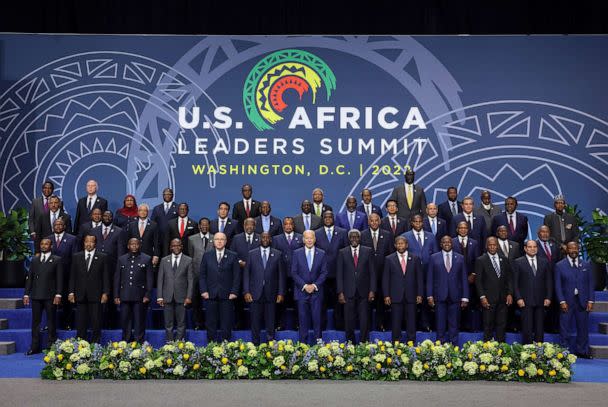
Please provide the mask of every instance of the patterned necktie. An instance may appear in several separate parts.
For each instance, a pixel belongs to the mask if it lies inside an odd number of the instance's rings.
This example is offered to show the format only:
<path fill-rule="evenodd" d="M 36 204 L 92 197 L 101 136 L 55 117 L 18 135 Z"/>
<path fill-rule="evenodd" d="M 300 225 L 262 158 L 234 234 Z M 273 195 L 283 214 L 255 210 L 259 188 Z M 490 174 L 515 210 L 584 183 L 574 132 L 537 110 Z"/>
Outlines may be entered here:
<path fill-rule="evenodd" d="M 262 254 L 263 268 L 266 268 L 267 262 L 268 261 L 267 252 L 265 248 L 263 251 L 262 249 Z"/>
<path fill-rule="evenodd" d="M 405 255 L 403 254 L 400 255 L 401 259 L 400 261 L 402 272 L 405 276 L 407 264 L 406 263 Z"/>
<path fill-rule="evenodd" d="M 52 215 L 51 224 L 52 226 L 57 218 L 56 212 L 53 212 Z"/>
<path fill-rule="evenodd" d="M 545 241 L 543 244 L 545 251 L 547 257 L 550 263 L 552 260 L 551 251 L 549 247 L 548 246 L 547 242 Z"/>
<path fill-rule="evenodd" d="M 356 248 L 354 249 L 353 258 L 355 268 L 357 267 L 358 263 L 358 257 L 357 250 Z"/>
<path fill-rule="evenodd" d="M 502 277 L 501 276 L 501 273 L 500 268 L 496 261 L 495 256 L 490 256 L 491 258 L 492 264 L 498 278 Z"/>
<path fill-rule="evenodd" d="M 372 239 L 373 243 L 374 251 L 377 251 L 377 242 L 378 244 L 377 232 L 372 232 Z"/>
<path fill-rule="evenodd" d="M 451 257 L 449 253 L 446 253 L 445 256 L 445 267 L 448 273 L 450 273 L 451 269 Z"/>
<path fill-rule="evenodd" d="M 536 263 L 535 265 L 535 260 L 533 257 L 531 260 L 531 267 L 533 271 L 534 276 L 536 276 L 537 270 Z"/>

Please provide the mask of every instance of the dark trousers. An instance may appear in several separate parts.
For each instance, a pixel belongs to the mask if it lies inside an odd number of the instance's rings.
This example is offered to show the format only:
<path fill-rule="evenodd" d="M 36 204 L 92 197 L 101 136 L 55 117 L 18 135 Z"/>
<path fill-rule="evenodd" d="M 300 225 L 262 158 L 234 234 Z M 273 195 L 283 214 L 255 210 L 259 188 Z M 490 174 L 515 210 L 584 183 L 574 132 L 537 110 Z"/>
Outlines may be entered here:
<path fill-rule="evenodd" d="M 484 341 L 490 341 L 493 337 L 499 342 L 505 342 L 505 336 L 507 313 L 507 306 L 505 302 L 502 301 L 496 304 L 490 304 L 490 309 L 482 308 L 482 313 L 484 337 Z"/>
<path fill-rule="evenodd" d="M 585 308 L 580 305 L 578 301 L 568 305 L 568 313 L 561 312 L 560 319 L 560 338 L 562 346 L 569 348 L 569 338 L 572 331 L 572 320 L 574 320 L 576 325 L 576 339 L 575 348 L 571 350 L 575 353 L 587 355 L 589 354 L 589 330 L 588 332 L 589 314 Z"/>
<path fill-rule="evenodd" d="M 325 322 L 324 326 L 327 327 L 326 318 L 327 313 L 326 310 L 329 309 L 333 309 L 333 313 L 334 325 L 336 330 L 344 330 L 344 306 L 338 302 L 337 291 L 337 287 L 335 277 L 326 279 L 324 286 L 324 298 L 323 307 L 322 318 Z"/>
<path fill-rule="evenodd" d="M 432 308 L 429 306 L 427 301 L 423 301 L 422 303 L 416 307 L 419 311 L 419 315 L 418 322 L 419 328 L 423 331 L 429 331 L 432 329 L 433 319 L 433 315 Z M 427 275 L 426 270 L 427 272 L 428 265 L 423 264 L 423 275 L 425 276 Z M 422 292 L 426 292 L 426 279 L 424 279 Z"/>
<path fill-rule="evenodd" d="M 385 295 L 382 291 L 382 280 L 383 268 L 376 268 L 376 274 L 378 277 L 377 285 L 377 289 L 375 297 L 374 306 L 376 313 L 376 326 L 378 330 L 383 331 L 388 327 L 389 323 L 389 314 L 387 310 L 387 307 L 384 303 L 384 299 Z"/>
<path fill-rule="evenodd" d="M 448 300 L 444 302 L 436 302 L 435 307 L 436 329 L 437 337 L 442 343 L 449 342 L 455 345 L 458 345 L 459 329 L 461 314 L 460 301 L 453 301 Z"/>
<path fill-rule="evenodd" d="M 344 323 L 346 336 L 346 340 L 356 344 L 355 337 L 355 332 L 354 334 L 357 319 L 359 320 L 360 334 L 360 342 L 368 342 L 369 338 L 370 324 L 370 303 L 367 298 L 361 297 L 357 295 L 351 298 L 346 298 L 346 302 L 344 305 Z"/>
<path fill-rule="evenodd" d="M 391 303 L 391 317 L 392 341 L 401 341 L 401 335 L 402 323 L 405 316 L 407 339 L 408 341 L 416 342 L 416 303 L 403 303 Z"/>
<path fill-rule="evenodd" d="M 293 280 L 287 276 L 286 281 L 286 291 L 284 296 L 284 300 L 281 304 L 277 304 L 276 307 L 275 325 L 278 330 L 289 329 L 293 328 L 285 326 L 285 321 L 287 313 L 287 309 L 292 308 L 296 308 L 295 301 L 293 295 Z M 295 320 L 294 321 L 296 327 L 297 325 L 297 315 L 294 315 Z"/>
<path fill-rule="evenodd" d="M 102 305 L 99 301 L 95 302 L 82 301 L 77 303 L 76 318 L 77 337 L 87 340 L 87 329 L 90 322 L 92 333 L 90 342 L 95 343 L 100 343 L 101 339 L 101 307 Z"/>
<path fill-rule="evenodd" d="M 312 318 L 312 323 L 315 339 L 321 339 L 322 337 L 321 324 L 322 320 L 321 316 L 322 310 L 323 295 L 319 293 L 315 293 L 311 295 L 306 295 L 305 299 L 298 299 L 297 301 L 299 324 L 299 342 L 308 343 L 308 335 L 310 327 L 310 321 Z"/>
<path fill-rule="evenodd" d="M 200 295 L 200 287 L 199 278 L 197 274 L 194 278 L 194 288 L 193 292 L 196 293 L 193 295 L 191 307 L 192 307 L 192 324 L 195 329 L 204 329 L 204 322 L 202 304 L 202 299 Z"/>
<path fill-rule="evenodd" d="M 145 329 L 147 305 L 140 301 L 121 301 L 120 307 L 122 334 L 122 339 L 125 341 L 130 341 L 134 340 L 140 343 L 143 343 L 145 335 Z M 133 334 L 132 336 L 131 327 L 133 327 Z"/>
<path fill-rule="evenodd" d="M 275 325 L 276 303 L 273 301 L 269 301 L 261 297 L 258 301 L 254 301 L 250 303 L 251 321 L 252 342 L 258 346 L 260 343 L 260 334 L 263 318 L 267 335 L 267 340 L 273 340 L 275 336 Z"/>
<path fill-rule="evenodd" d="M 524 308 L 520 308 L 521 312 L 522 326 L 522 343 L 527 344 L 532 343 L 532 340 L 539 342 L 543 342 L 544 334 L 544 325 L 545 311 L 543 306 L 534 306 L 534 307 L 526 305 Z"/>
<path fill-rule="evenodd" d="M 163 312 L 166 341 L 173 341 L 174 339 L 181 340 L 185 339 L 186 325 L 186 314 L 184 304 L 175 302 L 164 303 Z M 175 324 L 176 326 L 176 336 L 173 335 L 173 330 Z"/>
<path fill-rule="evenodd" d="M 462 311 L 461 324 L 461 328 L 466 331 L 471 332 L 477 332 L 481 329 L 482 325 L 482 313 L 480 309 L 480 301 L 477 292 L 475 284 L 469 284 L 469 297 L 470 301 L 466 309 Z"/>
<path fill-rule="evenodd" d="M 231 338 L 233 323 L 235 309 L 233 300 L 208 299 L 206 303 L 206 318 L 207 338 L 208 342 L 215 341 L 229 341 Z M 218 340 L 218 324 L 221 331 L 220 336 Z"/>
<path fill-rule="evenodd" d="M 53 303 L 53 299 L 37 300 L 32 299 L 30 301 L 32 309 L 32 329 L 31 333 L 32 337 L 31 345 L 30 349 L 36 352 L 40 351 L 40 325 L 43 311 L 46 312 L 47 317 L 48 337 L 48 344 L 49 346 L 56 341 L 57 337 L 56 332 L 56 307 Z"/>

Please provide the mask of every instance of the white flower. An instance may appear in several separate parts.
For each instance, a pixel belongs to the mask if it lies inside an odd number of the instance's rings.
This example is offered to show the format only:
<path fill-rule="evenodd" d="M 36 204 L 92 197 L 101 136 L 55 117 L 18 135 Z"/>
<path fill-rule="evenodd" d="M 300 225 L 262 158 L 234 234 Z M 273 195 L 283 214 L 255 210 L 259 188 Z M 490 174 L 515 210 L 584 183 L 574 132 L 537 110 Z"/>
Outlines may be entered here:
<path fill-rule="evenodd" d="M 223 349 L 221 347 L 217 346 L 216 346 L 212 348 L 212 353 L 215 358 L 217 358 L 221 357 L 222 353 L 223 353 Z"/>
<path fill-rule="evenodd" d="M 464 363 L 463 368 L 469 375 L 474 375 L 477 371 L 478 367 L 477 363 L 470 361 L 468 361 Z"/>
<path fill-rule="evenodd" d="M 60 346 L 60 351 L 67 353 L 73 353 L 74 351 L 74 345 L 69 341 L 64 341 Z"/>
<path fill-rule="evenodd" d="M 283 356 L 277 356 L 273 361 L 273 365 L 276 367 L 280 367 L 281 365 L 285 364 L 285 358 L 284 360 Z"/>
<path fill-rule="evenodd" d="M 479 355 L 480 361 L 485 364 L 489 364 L 492 360 L 492 355 L 489 353 L 483 353 Z"/>
<path fill-rule="evenodd" d="M 373 357 L 374 361 L 381 363 L 385 361 L 386 357 L 384 354 L 377 354 Z"/>
<path fill-rule="evenodd" d="M 408 364 L 409 362 L 410 361 L 408 356 L 405 353 L 401 355 L 401 360 L 403 364 Z"/>
<path fill-rule="evenodd" d="M 243 377 L 248 375 L 248 369 L 246 366 L 240 365 L 237 370 L 237 374 L 239 377 Z"/>
<path fill-rule="evenodd" d="M 318 369 L 318 364 L 316 360 L 310 360 L 308 364 L 308 371 L 312 372 L 316 372 Z"/>
<path fill-rule="evenodd" d="M 364 357 L 361 359 L 361 363 L 364 365 L 366 365 L 370 363 L 370 358 L 368 357 Z"/>
<path fill-rule="evenodd" d="M 248 356 L 252 358 L 256 357 L 257 355 L 257 351 L 254 349 L 252 349 L 248 351 Z"/>
<path fill-rule="evenodd" d="M 176 349 L 174 345 L 170 344 L 167 344 L 162 347 L 163 352 L 164 351 L 169 352 L 174 352 Z"/>
<path fill-rule="evenodd" d="M 571 374 L 569 370 L 565 368 L 562 368 L 560 371 L 563 377 L 567 379 L 570 378 Z"/>
<path fill-rule="evenodd" d="M 336 356 L 334 363 L 334 365 L 338 367 L 342 367 L 345 366 L 345 362 L 343 357 L 341 356 Z"/>
<path fill-rule="evenodd" d="M 118 347 L 125 349 L 127 346 L 127 342 L 125 341 L 121 341 L 118 343 Z"/>
<path fill-rule="evenodd" d="M 447 372 L 447 370 L 446 366 L 442 364 L 442 365 L 437 366 L 435 369 L 437 373 L 438 378 L 442 378 L 446 376 Z"/>
<path fill-rule="evenodd" d="M 537 369 L 535 365 L 531 363 L 525 368 L 525 372 L 531 377 L 535 377 L 537 374 Z"/>
<path fill-rule="evenodd" d="M 262 376 L 267 377 L 271 376 L 270 375 L 270 371 L 266 369 L 265 369 L 261 371 L 262 375 Z"/>
<path fill-rule="evenodd" d="M 77 366 L 76 370 L 78 374 L 85 374 L 89 372 L 90 370 L 89 366 L 85 363 L 84 363 Z"/>
<path fill-rule="evenodd" d="M 134 359 L 135 358 L 139 358 L 141 355 L 141 351 L 140 349 L 136 349 L 132 351 L 130 355 L 130 358 Z"/>
<path fill-rule="evenodd" d="M 301 368 L 298 365 L 294 365 L 292 368 L 292 374 L 294 374 Z"/>
<path fill-rule="evenodd" d="M 487 369 L 488 372 L 495 372 L 499 370 L 497 369 L 499 369 L 497 365 L 491 364 L 490 364 Z"/>
<path fill-rule="evenodd" d="M 400 374 L 399 370 L 395 369 L 390 369 L 389 373 L 391 377 L 391 378 L 395 380 L 399 378 Z"/>
<path fill-rule="evenodd" d="M 173 370 L 173 374 L 179 376 L 183 375 L 184 373 L 184 369 L 182 365 L 177 365 Z"/>
<path fill-rule="evenodd" d="M 154 368 L 155 366 L 155 364 L 153 360 L 149 359 L 145 362 L 144 367 L 148 370 L 150 370 Z"/>
<path fill-rule="evenodd" d="M 80 355 L 79 357 L 78 353 L 75 353 L 69 356 L 71 357 L 69 358 L 71 362 L 76 362 L 80 359 Z"/>
<path fill-rule="evenodd" d="M 119 364 L 119 370 L 124 373 L 126 373 L 130 370 L 131 366 L 131 365 L 129 362 L 125 361 L 121 361 Z"/>
<path fill-rule="evenodd" d="M 230 365 L 224 365 L 221 367 L 221 371 L 224 375 L 225 374 L 229 373 L 230 369 Z"/>
<path fill-rule="evenodd" d="M 418 360 L 416 361 L 415 361 L 412 367 L 412 372 L 416 377 L 420 376 L 423 372 L 423 363 Z"/>
<path fill-rule="evenodd" d="M 331 353 L 329 349 L 325 347 L 320 347 L 318 351 L 318 356 L 321 357 L 326 357 L 330 355 Z"/>
<path fill-rule="evenodd" d="M 189 341 L 185 343 L 185 348 L 188 350 L 195 350 L 195 345 L 191 342 Z"/>
<path fill-rule="evenodd" d="M 577 358 L 577 356 L 571 353 L 569 353 L 567 358 L 569 363 L 571 363 L 571 364 L 576 362 Z"/>
<path fill-rule="evenodd" d="M 289 352 L 293 352 L 295 349 L 293 345 L 291 344 L 286 344 L 284 348 L 285 350 L 285 351 Z"/>
<path fill-rule="evenodd" d="M 118 351 L 114 349 L 114 350 L 111 351 L 110 354 L 111 357 L 116 357 L 118 355 Z"/>

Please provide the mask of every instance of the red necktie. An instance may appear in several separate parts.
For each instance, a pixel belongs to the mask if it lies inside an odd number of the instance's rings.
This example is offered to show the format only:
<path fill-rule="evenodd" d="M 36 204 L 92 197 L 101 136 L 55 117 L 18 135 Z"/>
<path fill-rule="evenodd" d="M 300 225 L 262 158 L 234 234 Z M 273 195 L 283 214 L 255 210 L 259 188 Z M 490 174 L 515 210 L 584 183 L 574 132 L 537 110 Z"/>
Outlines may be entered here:
<path fill-rule="evenodd" d="M 355 268 L 356 268 L 358 264 L 358 260 L 357 249 L 354 249 L 353 260 L 354 260 L 354 264 Z"/>
<path fill-rule="evenodd" d="M 56 240 L 56 245 L 57 249 L 59 249 L 61 242 L 61 238 L 60 240 L 59 235 L 57 235 Z"/>
<path fill-rule="evenodd" d="M 406 272 L 406 263 L 405 256 L 403 255 L 399 255 L 401 256 L 401 260 L 400 262 L 403 274 L 407 273 Z"/>
<path fill-rule="evenodd" d="M 513 215 L 509 215 L 509 226 L 512 236 L 515 233 L 515 229 L 513 221 Z"/>
<path fill-rule="evenodd" d="M 551 252 L 547 244 L 547 242 L 543 242 L 545 251 L 549 262 L 553 261 L 552 260 Z"/>
<path fill-rule="evenodd" d="M 250 212 L 249 201 L 247 201 L 245 202 L 245 206 L 246 216 L 248 217 L 250 216 Z"/>
<path fill-rule="evenodd" d="M 180 231 L 179 230 L 180 236 L 180 238 L 183 237 L 185 228 L 185 223 L 184 218 L 181 218 Z"/>
<path fill-rule="evenodd" d="M 394 218 L 392 218 L 391 221 L 391 226 L 393 234 L 397 233 L 396 232 L 396 223 Z"/>
<path fill-rule="evenodd" d="M 49 209 L 48 204 L 48 198 L 44 198 L 44 211 L 47 212 L 48 212 Z"/>

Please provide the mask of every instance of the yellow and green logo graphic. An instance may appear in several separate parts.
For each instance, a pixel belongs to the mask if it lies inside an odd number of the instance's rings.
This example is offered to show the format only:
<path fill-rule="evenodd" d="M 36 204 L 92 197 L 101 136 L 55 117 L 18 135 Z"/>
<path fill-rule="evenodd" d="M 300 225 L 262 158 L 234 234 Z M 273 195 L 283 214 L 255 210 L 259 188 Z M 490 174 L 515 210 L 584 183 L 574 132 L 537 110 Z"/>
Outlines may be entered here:
<path fill-rule="evenodd" d="M 310 90 L 312 94 L 312 103 L 315 103 L 318 90 L 324 85 L 328 101 L 336 87 L 336 79 L 334 74 L 325 62 L 313 54 L 305 51 L 293 49 L 287 49 L 272 53 L 257 63 L 250 72 L 245 82 L 243 90 L 243 103 L 248 118 L 257 129 L 261 131 L 273 129 L 272 124 L 284 119 L 281 114 L 287 106 L 283 98 L 285 91 L 289 89 L 295 90 L 302 100 L 303 94 Z"/>

